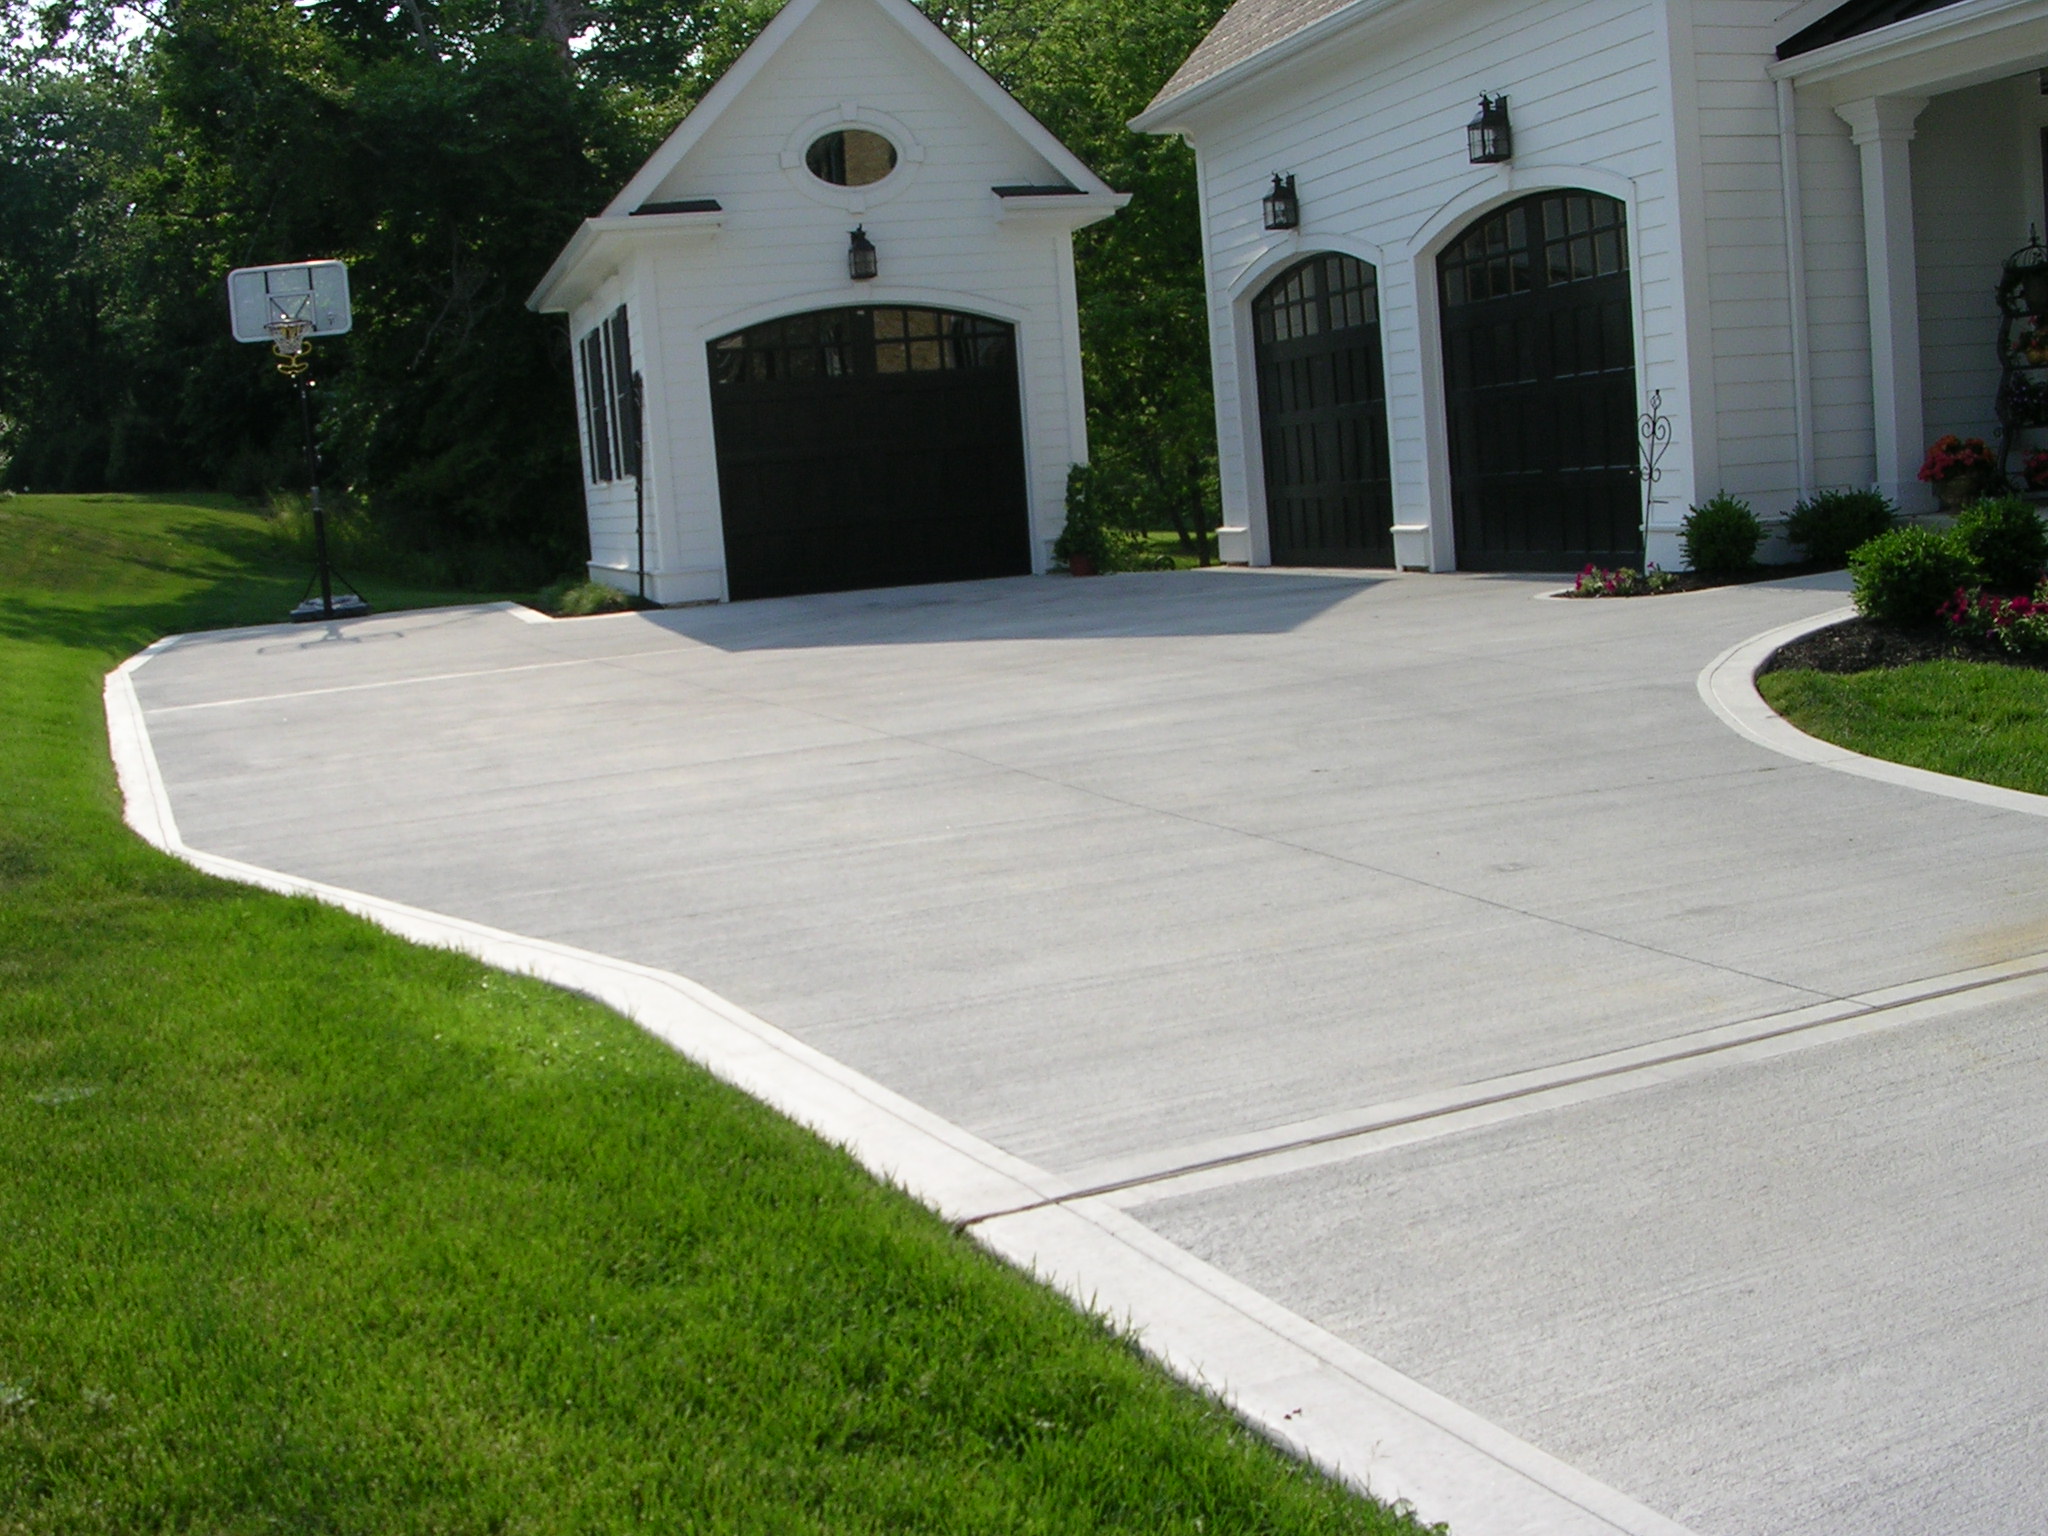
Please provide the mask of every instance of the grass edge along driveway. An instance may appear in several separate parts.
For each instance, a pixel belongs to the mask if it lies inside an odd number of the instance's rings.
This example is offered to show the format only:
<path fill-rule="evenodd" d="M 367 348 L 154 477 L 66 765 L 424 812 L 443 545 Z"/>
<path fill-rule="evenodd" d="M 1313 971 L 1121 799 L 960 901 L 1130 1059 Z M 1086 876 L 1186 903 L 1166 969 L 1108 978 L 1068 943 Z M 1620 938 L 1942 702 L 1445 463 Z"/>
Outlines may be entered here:
<path fill-rule="evenodd" d="M 1770 672 L 1757 679 L 1758 690 L 1771 707 L 1805 733 L 1870 757 L 2031 793 L 2048 794 L 2048 672 L 1984 662 L 1946 660 L 1847 674 L 1794 670 Z"/>
<path fill-rule="evenodd" d="M 103 672 L 162 632 L 272 620 L 296 597 L 303 573 L 279 566 L 255 516 L 214 498 L 13 497 L 0 508 L 0 1532 L 423 1533 L 579 1531 L 1392 1532 L 1418 1527 L 1279 1453 L 1220 1408 L 828 1147 L 587 1000 L 401 941 L 336 910 L 216 881 L 150 849 L 121 825 L 100 710 Z M 365 584 L 384 607 L 433 597 Z"/>

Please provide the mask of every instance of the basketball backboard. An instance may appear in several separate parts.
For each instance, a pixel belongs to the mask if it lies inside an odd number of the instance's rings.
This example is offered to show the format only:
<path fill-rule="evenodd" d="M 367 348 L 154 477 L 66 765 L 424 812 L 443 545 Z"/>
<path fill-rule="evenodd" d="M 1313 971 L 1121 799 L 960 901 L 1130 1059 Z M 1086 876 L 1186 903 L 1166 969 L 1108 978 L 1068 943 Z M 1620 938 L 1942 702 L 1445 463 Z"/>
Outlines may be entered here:
<path fill-rule="evenodd" d="M 280 321 L 305 324 L 304 337 L 342 335 L 352 328 L 347 266 L 339 259 L 235 269 L 228 277 L 232 329 L 235 340 L 248 343 L 271 342 L 277 338 L 272 326 Z"/>

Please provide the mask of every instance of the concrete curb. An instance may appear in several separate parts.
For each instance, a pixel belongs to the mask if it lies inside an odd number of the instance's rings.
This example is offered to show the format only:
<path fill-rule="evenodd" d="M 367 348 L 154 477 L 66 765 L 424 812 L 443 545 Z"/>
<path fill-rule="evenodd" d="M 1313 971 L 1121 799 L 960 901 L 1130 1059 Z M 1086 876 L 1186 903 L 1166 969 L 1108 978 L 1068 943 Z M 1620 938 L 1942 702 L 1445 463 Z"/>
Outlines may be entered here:
<path fill-rule="evenodd" d="M 1726 725 L 1754 743 L 1787 758 L 1839 772 L 1983 806 L 2035 816 L 2048 816 L 2048 797 L 2000 787 L 1869 757 L 1812 737 L 1794 727 L 1766 703 L 1754 684 L 1758 669 L 1783 645 L 1854 616 L 1854 608 L 1841 608 L 1758 634 L 1726 650 L 1697 675 L 1697 688 L 1702 700 Z"/>
<path fill-rule="evenodd" d="M 1268 1438 L 1382 1499 L 1405 1504 L 1467 1536 L 1690 1536 L 1688 1530 L 1508 1433 L 1239 1284 L 1101 1200 L 1058 1203 L 1064 1182 L 945 1121 L 681 976 L 202 852 L 183 843 L 132 679 L 153 656 L 181 642 L 170 636 L 131 658 L 107 676 L 103 700 L 127 824 L 153 846 L 218 877 L 339 906 L 411 941 L 457 951 L 594 997 L 730 1083 L 832 1142 L 951 1221 L 965 1223 L 983 1246 L 1132 1333 L 1145 1350 L 1179 1377 L 1216 1396 Z"/>

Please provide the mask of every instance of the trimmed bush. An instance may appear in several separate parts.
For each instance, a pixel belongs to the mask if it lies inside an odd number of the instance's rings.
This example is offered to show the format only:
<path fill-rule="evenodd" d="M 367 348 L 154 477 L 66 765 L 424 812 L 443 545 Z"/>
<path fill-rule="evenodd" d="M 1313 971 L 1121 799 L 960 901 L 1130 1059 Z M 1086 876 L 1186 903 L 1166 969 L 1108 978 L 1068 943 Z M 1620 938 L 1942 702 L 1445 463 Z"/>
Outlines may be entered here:
<path fill-rule="evenodd" d="M 1950 536 L 1958 550 L 1969 562 L 1978 580 L 1988 587 L 2007 593 L 2032 592 L 2048 560 L 2048 536 L 2032 504 L 2014 495 L 1974 502 L 1960 510 Z"/>
<path fill-rule="evenodd" d="M 1754 567 L 1756 549 L 1764 534 L 1760 523 L 1746 501 L 1722 491 L 1703 504 L 1691 508 L 1680 529 L 1681 547 L 1689 569 L 1704 575 L 1734 575 Z"/>
<path fill-rule="evenodd" d="M 1894 527 L 1896 510 L 1890 500 L 1874 490 L 1839 489 L 1823 491 L 1796 504 L 1786 524 L 1787 539 L 1801 548 L 1809 561 L 1828 569 L 1841 568 L 1856 548 Z"/>
<path fill-rule="evenodd" d="M 1906 625 L 1933 624 L 1942 606 L 1972 579 L 1970 562 L 1949 538 L 1918 526 L 1896 528 L 1864 543 L 1848 557 L 1854 600 L 1858 613 L 1873 620 Z"/>
<path fill-rule="evenodd" d="M 536 607 L 557 617 L 589 616 L 655 606 L 638 597 L 603 583 L 571 575 L 543 588 L 536 599 Z"/>

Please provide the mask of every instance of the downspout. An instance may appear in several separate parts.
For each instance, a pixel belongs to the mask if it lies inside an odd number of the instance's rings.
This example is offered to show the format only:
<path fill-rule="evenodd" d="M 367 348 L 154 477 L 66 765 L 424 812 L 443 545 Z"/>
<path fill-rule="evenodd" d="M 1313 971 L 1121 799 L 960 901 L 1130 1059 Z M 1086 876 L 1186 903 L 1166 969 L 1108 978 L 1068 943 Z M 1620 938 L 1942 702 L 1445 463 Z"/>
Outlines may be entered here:
<path fill-rule="evenodd" d="M 1789 78 L 1775 81 L 1780 144 L 1788 286 L 1788 311 L 1793 379 L 1793 413 L 1800 499 L 1813 496 L 1817 479 L 1812 403 L 1811 353 L 1807 319 L 1806 270 L 1795 87 Z"/>

